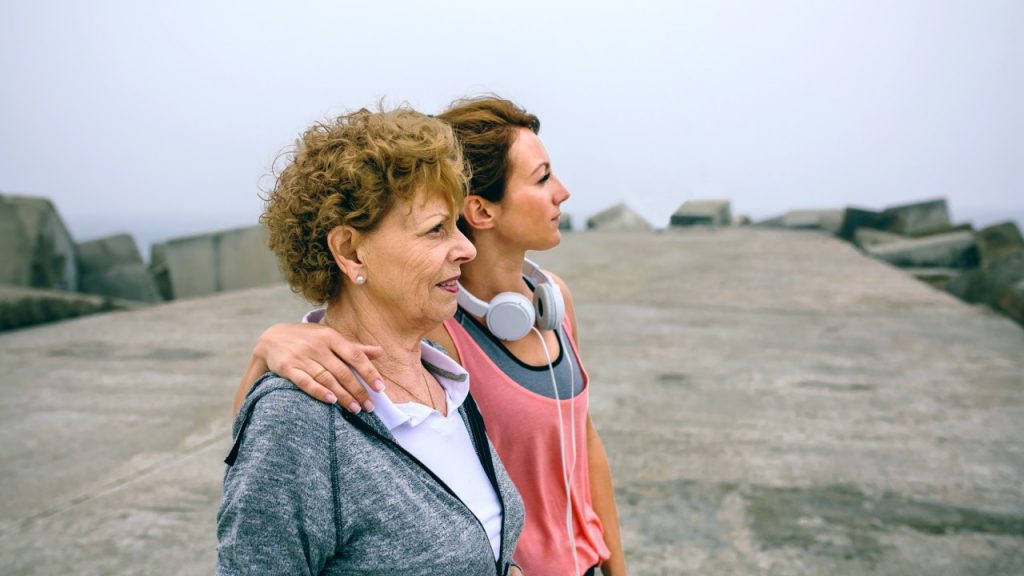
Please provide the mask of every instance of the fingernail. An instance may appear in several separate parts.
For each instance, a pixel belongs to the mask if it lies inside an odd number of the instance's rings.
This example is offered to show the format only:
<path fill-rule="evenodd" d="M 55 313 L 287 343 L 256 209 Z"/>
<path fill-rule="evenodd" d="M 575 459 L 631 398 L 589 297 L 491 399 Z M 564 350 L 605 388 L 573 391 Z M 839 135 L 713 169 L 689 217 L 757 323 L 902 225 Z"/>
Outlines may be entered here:
<path fill-rule="evenodd" d="M 377 392 L 382 392 L 385 390 L 385 386 L 384 382 L 380 379 L 378 379 L 374 381 L 374 390 Z"/>
<path fill-rule="evenodd" d="M 356 414 L 358 414 L 361 410 L 360 406 L 355 402 L 354 401 L 348 405 L 348 409 L 351 413 Z"/>
<path fill-rule="evenodd" d="M 334 394 L 330 393 L 328 393 L 325 398 L 327 402 L 333 404 L 337 402 L 337 398 Z"/>
<path fill-rule="evenodd" d="M 368 399 L 368 400 L 364 401 L 363 405 L 364 409 L 368 412 L 372 412 L 374 409 L 374 405 L 372 401 Z"/>

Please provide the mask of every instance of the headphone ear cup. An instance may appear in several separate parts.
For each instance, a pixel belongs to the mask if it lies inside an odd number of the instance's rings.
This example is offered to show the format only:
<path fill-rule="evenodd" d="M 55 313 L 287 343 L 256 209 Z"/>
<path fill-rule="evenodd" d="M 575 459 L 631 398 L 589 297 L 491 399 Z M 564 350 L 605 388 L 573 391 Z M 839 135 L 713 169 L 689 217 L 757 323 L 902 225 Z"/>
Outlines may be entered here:
<path fill-rule="evenodd" d="M 560 325 L 564 316 L 565 306 L 561 291 L 555 283 L 547 282 L 536 286 L 533 297 L 533 304 L 536 311 L 536 323 L 538 328 L 542 330 L 554 330 Z"/>
<path fill-rule="evenodd" d="M 521 339 L 528 334 L 535 321 L 534 307 L 526 297 L 518 293 L 512 292 L 506 292 L 497 295 L 490 303 L 486 317 L 487 327 L 493 335 L 504 341 L 513 341 Z"/>

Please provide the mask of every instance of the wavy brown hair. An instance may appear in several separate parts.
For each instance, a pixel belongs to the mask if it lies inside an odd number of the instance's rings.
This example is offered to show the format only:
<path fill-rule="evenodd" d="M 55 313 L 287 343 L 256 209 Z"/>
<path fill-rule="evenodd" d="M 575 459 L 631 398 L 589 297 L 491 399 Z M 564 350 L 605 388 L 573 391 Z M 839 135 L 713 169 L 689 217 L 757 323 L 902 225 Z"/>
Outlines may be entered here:
<path fill-rule="evenodd" d="M 494 95 L 455 100 L 445 112 L 437 116 L 452 127 L 461 145 L 464 157 L 470 168 L 471 176 L 469 193 L 478 195 L 492 202 L 501 202 L 504 196 L 510 167 L 509 151 L 516 138 L 518 129 L 525 128 L 539 134 L 540 120 L 512 102 Z M 459 228 L 469 237 L 471 231 L 460 217 Z"/>
<path fill-rule="evenodd" d="M 283 156 L 289 161 L 276 177 L 274 188 L 265 199 L 266 205 L 260 220 L 269 230 L 269 246 L 273 250 L 292 289 L 313 303 L 325 303 L 337 297 L 342 287 L 341 271 L 336 264 L 327 243 L 328 232 L 340 225 L 348 225 L 361 232 L 372 232 L 398 201 L 410 201 L 418 190 L 424 189 L 445 199 L 453 215 L 460 212 L 468 184 L 461 152 L 451 126 L 403 106 L 389 111 L 373 112 L 364 109 L 324 122 L 314 124 L 302 134 L 293 153 Z"/>

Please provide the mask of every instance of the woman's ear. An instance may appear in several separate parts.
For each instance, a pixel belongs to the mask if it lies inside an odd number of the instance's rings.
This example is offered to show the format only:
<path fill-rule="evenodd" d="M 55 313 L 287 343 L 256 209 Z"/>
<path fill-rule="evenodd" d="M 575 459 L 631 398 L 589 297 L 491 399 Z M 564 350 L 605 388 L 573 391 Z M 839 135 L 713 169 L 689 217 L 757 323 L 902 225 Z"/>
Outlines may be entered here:
<path fill-rule="evenodd" d="M 489 201 L 478 195 L 472 194 L 466 198 L 463 210 L 463 217 L 472 229 L 481 230 L 493 228 L 496 214 L 500 207 L 496 204 Z"/>
<path fill-rule="evenodd" d="M 347 276 L 354 282 L 356 277 L 363 274 L 363 265 L 357 250 L 361 237 L 360 232 L 349 226 L 341 225 L 334 228 L 328 233 L 327 240 L 328 246 L 335 262 L 339 267 L 343 274 Z"/>

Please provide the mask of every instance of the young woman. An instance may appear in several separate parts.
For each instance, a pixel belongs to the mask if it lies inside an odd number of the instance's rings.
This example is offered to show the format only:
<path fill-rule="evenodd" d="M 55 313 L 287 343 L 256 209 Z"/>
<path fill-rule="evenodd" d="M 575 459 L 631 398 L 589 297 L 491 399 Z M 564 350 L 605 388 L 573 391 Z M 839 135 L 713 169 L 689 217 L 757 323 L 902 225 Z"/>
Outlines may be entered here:
<path fill-rule="evenodd" d="M 477 248 L 477 258 L 462 265 L 460 305 L 454 317 L 426 335 L 472 374 L 472 394 L 479 406 L 491 440 L 524 499 L 527 520 L 514 558 L 528 575 L 592 574 L 598 566 L 606 576 L 626 574 L 610 470 L 605 450 L 588 413 L 589 382 L 575 349 L 578 331 L 570 290 L 558 276 L 533 268 L 525 257 L 526 251 L 551 249 L 560 243 L 560 207 L 570 194 L 554 174 L 546 151 L 538 137 L 540 123 L 536 116 L 499 97 L 459 100 L 438 117 L 453 127 L 473 177 L 458 226 Z M 378 390 L 384 384 L 372 362 L 380 350 L 342 339 L 338 334 L 313 325 L 287 324 L 274 326 L 262 335 L 236 399 L 236 407 L 253 380 L 269 367 L 321 401 L 338 402 L 352 411 L 374 408 L 366 391 L 352 373 L 353 369 Z M 516 330 L 508 331 L 497 310 L 521 310 L 515 295 L 529 302 L 536 292 L 542 295 L 541 325 L 533 329 L 512 318 Z"/>

